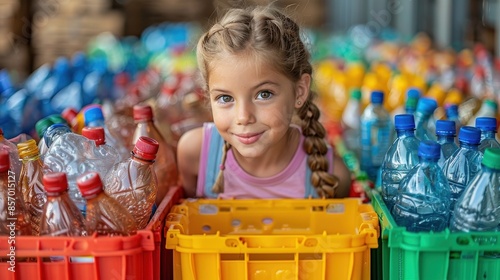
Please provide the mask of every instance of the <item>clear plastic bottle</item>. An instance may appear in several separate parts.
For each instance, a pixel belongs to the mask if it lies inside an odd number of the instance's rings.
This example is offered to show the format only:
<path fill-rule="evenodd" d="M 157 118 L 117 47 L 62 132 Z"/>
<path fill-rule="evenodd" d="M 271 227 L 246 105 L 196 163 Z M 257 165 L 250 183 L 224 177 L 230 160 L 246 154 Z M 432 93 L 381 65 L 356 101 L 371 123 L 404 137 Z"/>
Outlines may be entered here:
<path fill-rule="evenodd" d="M 497 119 L 490 117 L 477 117 L 476 120 L 476 124 L 475 126 L 481 130 L 481 139 L 479 147 L 480 152 L 484 153 L 487 148 L 500 148 L 500 143 L 496 140 L 495 136 L 497 131 Z"/>
<path fill-rule="evenodd" d="M 371 102 L 365 109 L 361 117 L 360 128 L 361 126 L 361 169 L 366 172 L 369 178 L 372 182 L 376 182 L 377 180 L 379 170 L 382 165 L 386 153 L 391 145 L 393 137 L 393 125 L 388 112 L 383 106 L 384 93 L 380 91 L 373 91 L 371 94 Z"/>
<path fill-rule="evenodd" d="M 81 211 L 85 214 L 86 201 L 82 197 L 76 183 L 77 178 L 85 172 L 93 171 L 97 171 L 100 175 L 104 177 L 114 164 L 119 161 L 117 153 L 113 153 L 113 149 L 106 149 L 107 145 L 96 146 L 94 140 L 87 139 L 86 137 L 75 133 L 66 133 L 54 141 L 47 152 L 44 161 L 44 166 L 54 172 L 64 172 L 67 176 L 69 187 L 68 193 L 70 197 Z"/>
<path fill-rule="evenodd" d="M 3 131 L 0 127 L 0 149 L 5 149 L 8 151 L 10 159 L 10 170 L 13 172 L 17 182 L 19 181 L 19 177 L 21 172 L 21 168 L 22 164 L 21 163 L 16 145 L 8 140 L 4 137 Z"/>
<path fill-rule="evenodd" d="M 481 170 L 468 185 L 456 203 L 450 225 L 452 231 L 472 232 L 489 231 L 495 231 L 500 223 L 500 190 L 499 186 L 500 178 L 500 148 L 488 148 L 485 151 L 481 166 Z"/>
<path fill-rule="evenodd" d="M 460 130 L 459 135 L 460 147 L 443 163 L 443 171 L 449 183 L 451 191 L 451 206 L 450 211 L 454 208 L 455 203 L 462 193 L 465 188 L 479 171 L 481 167 L 482 154 L 478 149 L 480 142 L 480 137 L 481 131 L 475 127 L 463 126 Z"/>
<path fill-rule="evenodd" d="M 99 175 L 97 172 L 90 172 L 80 176 L 77 180 L 77 184 L 83 197 L 87 200 L 86 225 L 89 235 L 92 235 L 95 231 L 99 235 L 118 236 L 116 235 L 127 236 L 135 234 L 137 229 L 137 226 L 133 217 L 129 214 L 125 208 L 114 199 L 107 195 L 103 190 L 103 184 Z"/>
<path fill-rule="evenodd" d="M 437 163 L 440 156 L 440 146 L 437 142 L 429 140 L 425 140 L 420 143 L 418 150 L 420 161 L 414 168 L 410 170 L 400 183 L 399 192 L 396 198 L 392 212 L 395 222 L 400 226 L 404 226 L 409 232 L 425 232 L 432 231 L 436 232 L 443 231 L 448 225 L 450 210 L 450 188 L 447 180 Z"/>
<path fill-rule="evenodd" d="M 85 226 L 84 219 L 81 213 L 74 203 L 69 197 L 67 192 L 68 184 L 66 174 L 61 172 L 55 172 L 53 173 L 48 173 L 43 176 L 43 182 L 47 196 L 47 202 L 45 203 L 42 211 L 40 227 L 40 235 L 55 236 L 83 236 L 87 235 L 87 230 Z"/>
<path fill-rule="evenodd" d="M 19 192 L 14 175 L 10 169 L 10 160 L 9 153 L 5 150 L 0 149 L 0 213 L 3 213 L 0 216 L 0 235 L 16 236 L 21 235 L 31 235 L 32 231 L 30 217 L 23 198 L 22 193 Z"/>
<path fill-rule="evenodd" d="M 360 136 L 360 130 L 361 106 L 361 92 L 358 88 L 351 91 L 351 97 L 348 102 L 343 112 L 342 116 L 343 136 L 344 142 L 349 150 L 353 152 L 359 160 L 361 154 L 360 149 L 360 144 L 359 140 Z"/>
<path fill-rule="evenodd" d="M 148 105 L 135 105 L 133 108 L 133 113 L 136 124 L 136 128 L 132 139 L 135 144 L 142 135 L 154 139 L 159 143 L 159 147 L 154 164 L 153 165 L 158 181 L 158 192 L 156 198 L 157 205 L 159 205 L 171 186 L 176 186 L 178 183 L 178 174 L 174 149 L 162 136 L 155 125 L 153 119 L 153 113 L 152 108 Z"/>
<path fill-rule="evenodd" d="M 442 168 L 444 163 L 458 148 L 458 146 L 455 141 L 456 135 L 456 126 L 454 121 L 448 120 L 436 120 L 436 133 L 437 141 L 441 146 L 441 155 L 438 164 Z"/>
<path fill-rule="evenodd" d="M 44 134 L 43 138 L 46 145 L 49 149 L 53 142 L 54 142 L 62 135 L 68 133 L 72 133 L 71 129 L 65 124 L 59 123 L 55 123 L 50 126 L 47 129 Z"/>
<path fill-rule="evenodd" d="M 48 149 L 48 147 L 45 142 L 43 138 L 43 136 L 47 129 L 53 124 L 52 120 L 51 120 L 47 118 L 42 118 L 44 119 L 40 119 L 35 125 L 35 127 L 38 137 L 39 137 L 38 148 L 41 156 L 43 157 Z"/>
<path fill-rule="evenodd" d="M 155 140 L 151 138 L 142 136 L 136 143 L 131 155 L 129 159 L 114 165 L 108 173 L 104 180 L 104 191 L 110 196 L 115 199 L 128 210 L 136 222 L 138 229 L 145 228 L 152 213 L 153 206 L 155 203 L 157 191 L 157 181 L 155 172 L 153 166 L 154 161 L 159 148 L 159 143 Z"/>
<path fill-rule="evenodd" d="M 120 155 L 120 160 L 124 160 L 128 158 L 129 154 L 129 150 L 124 142 L 120 138 L 116 137 L 112 134 L 110 132 L 105 122 L 104 116 L 101 107 L 89 107 L 84 113 L 85 122 L 85 126 L 92 127 L 104 127 L 106 140 L 108 144 L 116 149 Z"/>
<path fill-rule="evenodd" d="M 399 184 L 401 181 L 407 174 L 419 161 L 417 153 L 420 141 L 415 136 L 415 124 L 413 114 L 401 114 L 395 116 L 395 128 L 397 137 L 386 154 L 383 162 L 381 174 L 382 196 L 388 208 L 391 209 L 394 205 L 394 200 L 398 192 Z"/>
<path fill-rule="evenodd" d="M 44 167 L 35 140 L 32 139 L 17 145 L 20 158 L 22 161 L 22 167 L 19 182 L 19 186 L 23 194 L 23 199 L 26 203 L 31 216 L 33 235 L 38 235 L 42 208 L 46 201 L 46 196 L 43 184 L 43 173 Z"/>
<path fill-rule="evenodd" d="M 95 156 L 95 158 L 106 158 L 108 167 L 104 170 L 100 170 L 101 174 L 105 175 L 110 168 L 117 162 L 119 161 L 120 156 L 114 147 L 112 147 L 106 144 L 105 133 L 104 128 L 100 127 L 84 127 L 82 130 L 82 135 L 88 139 L 94 141 L 94 146 L 87 151 Z M 93 158 L 92 156 L 88 158 Z"/>
<path fill-rule="evenodd" d="M 427 140 L 431 140 L 436 141 L 435 132 L 435 120 L 433 116 L 434 112 L 438 106 L 436 100 L 429 98 L 423 97 L 418 100 L 417 109 L 415 113 L 416 136 L 420 141 Z M 431 128 L 434 127 L 434 129 Z"/>

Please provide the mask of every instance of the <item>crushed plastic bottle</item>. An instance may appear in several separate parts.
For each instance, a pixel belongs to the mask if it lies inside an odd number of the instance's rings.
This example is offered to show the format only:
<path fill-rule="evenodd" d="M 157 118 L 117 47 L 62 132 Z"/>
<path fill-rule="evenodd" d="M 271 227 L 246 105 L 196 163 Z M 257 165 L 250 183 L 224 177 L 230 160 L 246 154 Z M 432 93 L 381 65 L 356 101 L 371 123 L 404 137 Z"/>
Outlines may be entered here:
<path fill-rule="evenodd" d="M 164 139 L 158 130 L 154 122 L 152 108 L 148 105 L 135 105 L 133 108 L 133 114 L 136 124 L 136 128 L 132 140 L 136 144 L 140 137 L 146 136 L 156 140 L 159 144 L 159 148 L 153 165 L 158 181 L 158 190 L 156 200 L 158 206 L 170 187 L 178 185 L 178 172 L 176 162 L 176 157 L 174 148 Z"/>
<path fill-rule="evenodd" d="M 100 175 L 104 177 L 112 166 L 119 161 L 117 156 L 111 149 L 107 149 L 107 145 L 96 146 L 94 140 L 87 139 L 85 136 L 70 132 L 62 135 L 52 143 L 44 158 L 44 166 L 55 172 L 65 172 L 67 177 L 69 187 L 68 194 L 80 210 L 84 213 L 86 202 L 82 197 L 76 183 L 77 178 L 85 172 L 93 171 L 97 171 Z"/>
<path fill-rule="evenodd" d="M 86 223 L 89 236 L 95 232 L 99 235 L 116 236 L 127 236 L 135 234 L 137 229 L 137 226 L 134 219 L 120 203 L 106 194 L 103 190 L 103 184 L 99 175 L 97 172 L 90 172 L 80 176 L 77 180 L 77 184 L 83 197 L 87 200 Z"/>
<path fill-rule="evenodd" d="M 398 192 L 400 182 L 407 174 L 419 161 L 417 153 L 420 141 L 415 136 L 415 124 L 413 115 L 409 114 L 401 114 L 395 116 L 395 126 L 397 137 L 387 152 L 382 165 L 381 178 L 382 192 L 382 196 L 388 208 L 391 209 L 394 205 L 394 200 Z"/>
<path fill-rule="evenodd" d="M 472 232 L 491 231 L 495 231 L 500 223 L 500 190 L 499 186 L 500 178 L 500 148 L 489 148 L 485 150 L 481 165 L 481 170 L 468 185 L 456 203 L 450 225 L 452 231 Z"/>
<path fill-rule="evenodd" d="M 49 236 L 87 236 L 87 231 L 82 214 L 68 195 L 68 181 L 65 173 L 59 172 L 45 174 L 43 177 L 43 183 L 47 196 L 47 201 L 44 206 L 42 212 L 40 228 L 40 235 Z"/>
<path fill-rule="evenodd" d="M 0 213 L 3 213 L 0 216 L 0 235 L 13 236 L 23 236 L 32 234 L 30 219 L 30 217 L 23 198 L 22 194 L 18 189 L 15 178 L 10 169 L 10 160 L 9 153 L 5 150 L 0 149 Z M 14 202 L 14 207 L 12 210 L 12 202 Z"/>
<path fill-rule="evenodd" d="M 451 191 L 451 206 L 450 211 L 454 207 L 456 202 L 466 187 L 480 170 L 480 167 L 482 158 L 482 154 L 478 149 L 480 142 L 481 131 L 477 128 L 468 126 L 463 126 L 460 130 L 459 136 L 460 146 L 443 164 L 443 171 L 449 183 Z"/>
<path fill-rule="evenodd" d="M 455 140 L 456 136 L 456 126 L 454 121 L 448 120 L 436 120 L 436 133 L 437 141 L 441 146 L 441 155 L 438 164 L 442 168 L 444 163 L 458 148 Z"/>
<path fill-rule="evenodd" d="M 110 170 L 104 180 L 104 191 L 111 197 L 115 199 L 128 210 L 136 222 L 138 229 L 145 228 L 152 213 L 153 205 L 155 204 L 157 189 L 157 181 L 155 172 L 153 166 L 154 161 L 159 148 L 159 143 L 155 140 L 151 138 L 142 136 L 136 143 L 131 156 L 125 161 L 115 164 Z"/>
<path fill-rule="evenodd" d="M 418 150 L 420 161 L 414 168 L 409 171 L 406 177 L 401 181 L 398 194 L 392 212 L 395 222 L 400 226 L 404 226 L 409 232 L 427 232 L 431 231 L 438 232 L 445 230 L 447 228 L 450 214 L 450 200 L 451 194 L 448 182 L 441 169 L 437 163 L 440 156 L 440 146 L 437 142 L 429 140 L 425 140 L 420 143 Z"/>
<path fill-rule="evenodd" d="M 52 143 L 56 141 L 60 136 L 65 134 L 68 133 L 72 133 L 71 129 L 65 124 L 60 123 L 56 123 L 52 125 L 51 125 L 45 132 L 43 137 L 44 141 L 49 149 L 52 144 Z"/>
<path fill-rule="evenodd" d="M 35 140 L 32 139 L 25 142 L 18 144 L 18 150 L 22 163 L 22 167 L 19 182 L 19 187 L 23 194 L 23 199 L 26 203 L 31 216 L 33 235 L 38 235 L 42 208 L 46 201 L 46 196 L 43 184 L 43 177 L 44 167 Z"/>

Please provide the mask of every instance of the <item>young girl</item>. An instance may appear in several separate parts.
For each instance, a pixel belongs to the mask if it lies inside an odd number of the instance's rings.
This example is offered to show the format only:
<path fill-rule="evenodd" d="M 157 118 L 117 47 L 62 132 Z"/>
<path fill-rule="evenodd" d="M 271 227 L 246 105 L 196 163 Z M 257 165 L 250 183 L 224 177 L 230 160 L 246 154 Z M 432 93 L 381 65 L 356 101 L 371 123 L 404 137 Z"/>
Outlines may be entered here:
<path fill-rule="evenodd" d="M 178 162 L 186 197 L 260 198 L 344 197 L 348 195 L 350 183 L 350 173 L 341 159 L 336 156 L 325 141 L 325 129 L 318 120 L 320 115 L 318 108 L 313 102 L 314 93 L 310 91 L 312 70 L 308 53 L 301 39 L 298 25 L 279 11 L 271 7 L 256 7 L 252 9 L 230 9 L 224 17 L 199 39 L 197 50 L 198 63 L 210 102 L 214 122 L 185 133 L 178 142 Z M 299 120 L 300 126 L 295 124 Z"/>

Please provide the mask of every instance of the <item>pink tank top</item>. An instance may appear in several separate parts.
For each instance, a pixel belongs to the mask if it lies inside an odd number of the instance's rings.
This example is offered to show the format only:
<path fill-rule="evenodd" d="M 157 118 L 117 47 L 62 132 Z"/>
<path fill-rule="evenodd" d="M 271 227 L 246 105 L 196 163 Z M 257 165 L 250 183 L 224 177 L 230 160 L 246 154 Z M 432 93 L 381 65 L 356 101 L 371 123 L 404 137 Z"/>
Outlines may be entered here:
<path fill-rule="evenodd" d="M 239 165 L 235 159 L 231 149 L 228 151 L 225 164 L 224 181 L 224 192 L 220 194 L 214 194 L 211 190 L 216 177 L 218 173 L 222 154 L 222 148 L 223 140 L 212 122 L 204 124 L 203 139 L 203 143 L 200 160 L 197 187 L 197 196 L 202 197 L 213 197 L 242 199 L 263 198 L 292 198 L 319 197 L 310 183 L 310 171 L 307 165 L 307 155 L 302 146 L 305 137 L 301 134 L 300 142 L 294 156 L 286 168 L 279 173 L 271 177 L 263 178 L 253 176 L 244 171 Z M 329 172 L 333 171 L 333 155 L 331 147 L 329 147 L 327 156 L 330 164 Z"/>

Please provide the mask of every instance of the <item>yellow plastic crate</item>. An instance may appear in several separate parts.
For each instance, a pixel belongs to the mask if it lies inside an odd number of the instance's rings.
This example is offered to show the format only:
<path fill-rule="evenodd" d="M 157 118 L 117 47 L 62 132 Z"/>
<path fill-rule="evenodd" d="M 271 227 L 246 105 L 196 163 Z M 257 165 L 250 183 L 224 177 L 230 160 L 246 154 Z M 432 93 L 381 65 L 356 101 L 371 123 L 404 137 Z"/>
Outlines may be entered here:
<path fill-rule="evenodd" d="M 190 199 L 172 208 L 165 222 L 166 248 L 173 249 L 173 265 L 174 279 L 206 279 L 237 280 L 242 279 L 261 280 L 281 280 L 302 279 L 306 280 L 343 279 L 370 279 L 370 249 L 378 247 L 379 226 L 378 218 L 371 205 L 362 203 L 359 199 L 275 199 L 253 200 L 228 200 Z"/>

